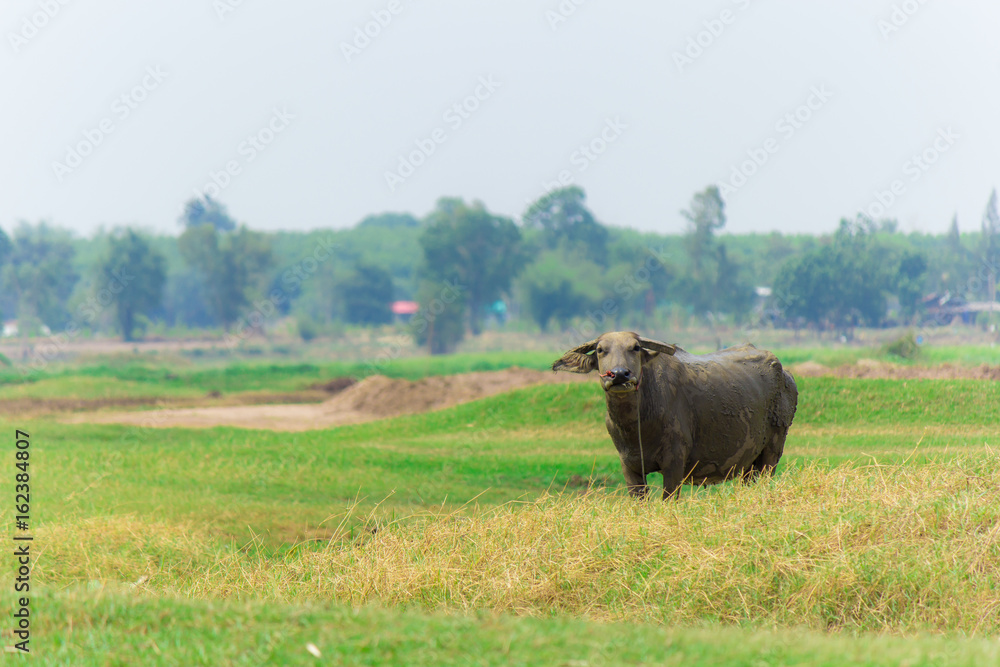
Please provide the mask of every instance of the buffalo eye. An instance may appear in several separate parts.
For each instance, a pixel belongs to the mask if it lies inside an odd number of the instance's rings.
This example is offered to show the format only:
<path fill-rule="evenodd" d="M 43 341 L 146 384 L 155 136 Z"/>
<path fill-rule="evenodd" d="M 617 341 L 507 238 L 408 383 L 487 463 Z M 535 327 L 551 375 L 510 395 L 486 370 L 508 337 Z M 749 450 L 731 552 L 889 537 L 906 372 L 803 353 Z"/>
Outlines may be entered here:
<path fill-rule="evenodd" d="M 632 349 L 633 349 L 633 351 L 637 352 L 641 351 L 641 345 L 637 343 Z"/>

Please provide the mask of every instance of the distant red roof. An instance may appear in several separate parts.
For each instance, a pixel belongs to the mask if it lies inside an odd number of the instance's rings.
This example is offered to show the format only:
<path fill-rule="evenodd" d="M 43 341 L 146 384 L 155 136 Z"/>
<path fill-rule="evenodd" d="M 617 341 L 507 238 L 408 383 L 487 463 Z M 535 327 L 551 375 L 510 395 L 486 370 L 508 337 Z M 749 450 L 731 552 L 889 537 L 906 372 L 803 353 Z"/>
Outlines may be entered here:
<path fill-rule="evenodd" d="M 394 314 L 401 315 L 411 315 L 417 313 L 419 310 L 419 303 L 412 301 L 396 301 L 391 304 L 391 309 Z"/>

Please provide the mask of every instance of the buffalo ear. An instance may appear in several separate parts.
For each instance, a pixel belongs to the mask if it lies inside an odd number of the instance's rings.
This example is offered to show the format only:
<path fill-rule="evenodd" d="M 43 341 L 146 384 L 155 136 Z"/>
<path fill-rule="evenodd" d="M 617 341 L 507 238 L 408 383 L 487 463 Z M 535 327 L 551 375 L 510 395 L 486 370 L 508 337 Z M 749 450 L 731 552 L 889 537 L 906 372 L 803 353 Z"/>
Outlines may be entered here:
<path fill-rule="evenodd" d="M 563 371 L 579 373 L 588 373 L 597 369 L 597 360 L 594 352 L 599 339 L 595 339 L 570 350 L 552 364 L 552 371 Z"/>
<path fill-rule="evenodd" d="M 670 355 L 675 354 L 676 346 L 671 344 L 661 342 L 639 337 L 638 340 L 640 345 L 646 352 L 651 353 L 650 356 L 654 356 L 659 353 L 664 353 Z"/>

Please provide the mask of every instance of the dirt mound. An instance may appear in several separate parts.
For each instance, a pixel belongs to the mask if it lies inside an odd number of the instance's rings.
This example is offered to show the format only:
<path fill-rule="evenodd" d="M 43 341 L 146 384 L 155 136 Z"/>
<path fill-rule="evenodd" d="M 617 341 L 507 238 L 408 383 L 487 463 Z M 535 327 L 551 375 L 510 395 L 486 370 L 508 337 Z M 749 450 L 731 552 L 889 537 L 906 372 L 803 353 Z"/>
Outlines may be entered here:
<path fill-rule="evenodd" d="M 60 397 L 54 398 L 0 398 L 0 416 L 24 418 L 35 418 L 48 415 L 74 412 L 91 413 L 113 409 L 126 409 L 150 406 L 162 408 L 204 408 L 206 404 L 218 407 L 229 406 L 255 406 L 277 404 L 287 404 L 318 403 L 326 398 L 324 394 L 314 391 L 303 390 L 294 392 L 272 393 L 244 393 L 227 396 L 217 391 L 209 391 L 203 398 L 160 396 L 77 398 Z"/>
<path fill-rule="evenodd" d="M 373 376 L 345 388 L 323 403 L 303 405 L 267 405 L 179 409 L 133 412 L 77 414 L 64 419 L 71 422 L 122 423 L 150 427 L 199 427 L 228 426 L 285 431 L 300 431 L 368 421 L 394 416 L 434 410 L 535 384 L 586 381 L 596 382 L 593 376 L 515 368 L 495 371 L 431 377 L 415 381 Z"/>
<path fill-rule="evenodd" d="M 905 366 L 872 359 L 860 359 L 856 364 L 844 365 L 834 369 L 809 361 L 792 365 L 789 369 L 793 376 L 800 377 L 832 376 L 847 378 L 916 379 L 974 379 L 1000 381 L 1000 367 L 983 364 L 976 366 L 964 366 L 947 363 L 935 366 Z"/>
<path fill-rule="evenodd" d="M 372 376 L 345 390 L 322 404 L 325 410 L 332 413 L 343 412 L 365 413 L 379 418 L 435 410 L 533 384 L 570 381 L 584 377 L 512 367 L 501 371 L 477 372 L 456 375 L 427 377 L 416 381 L 393 379 L 380 375 Z"/>
<path fill-rule="evenodd" d="M 358 383 L 354 378 L 346 377 L 339 377 L 323 383 L 318 383 L 311 385 L 310 389 L 316 389 L 324 391 L 330 394 L 336 394 Z"/>
<path fill-rule="evenodd" d="M 795 377 L 813 377 L 829 375 L 834 373 L 833 369 L 813 361 L 807 361 L 791 365 L 786 369 Z"/>

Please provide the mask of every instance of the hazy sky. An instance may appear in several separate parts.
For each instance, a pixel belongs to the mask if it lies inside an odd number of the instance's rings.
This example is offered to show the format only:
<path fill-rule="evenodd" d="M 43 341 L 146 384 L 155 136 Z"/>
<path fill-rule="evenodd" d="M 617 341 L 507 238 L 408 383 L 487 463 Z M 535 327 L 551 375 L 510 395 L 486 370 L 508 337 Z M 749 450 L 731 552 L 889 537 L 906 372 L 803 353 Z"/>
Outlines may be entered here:
<path fill-rule="evenodd" d="M 197 192 L 216 193 L 238 220 L 260 230 L 351 226 L 367 214 L 390 210 L 426 214 L 441 195 L 479 199 L 495 212 L 515 216 L 559 179 L 585 187 L 592 209 L 604 223 L 678 233 L 691 195 L 712 183 L 725 185 L 729 231 L 825 232 L 862 209 L 899 220 L 903 230 L 944 231 L 956 211 L 963 230 L 978 229 L 989 194 L 1000 178 L 1000 3 L 983 0 L 796 0 L 630 1 L 586 0 L 383 0 L 346 2 L 238 0 L 176 0 L 156 3 L 107 0 L 4 0 L 0 14 L 0 226 L 9 231 L 18 220 L 46 220 L 87 235 L 100 225 L 134 224 L 176 234 L 180 206 Z"/>

